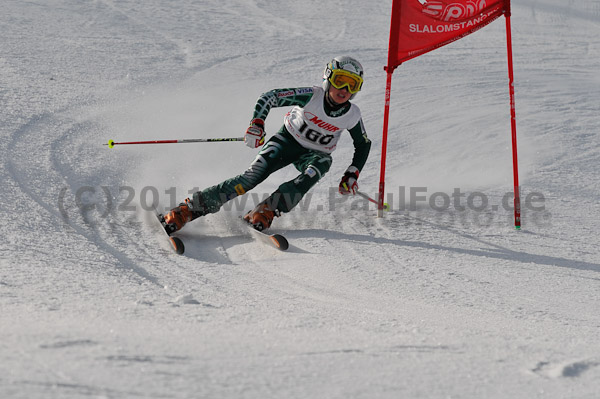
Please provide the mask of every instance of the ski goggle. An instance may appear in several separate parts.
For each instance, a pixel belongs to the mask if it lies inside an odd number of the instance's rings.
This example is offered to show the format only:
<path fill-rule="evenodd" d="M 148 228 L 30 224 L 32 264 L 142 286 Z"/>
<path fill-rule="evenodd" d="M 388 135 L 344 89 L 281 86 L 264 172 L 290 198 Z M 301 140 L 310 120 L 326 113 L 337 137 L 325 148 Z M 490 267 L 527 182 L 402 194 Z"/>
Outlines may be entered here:
<path fill-rule="evenodd" d="M 362 77 L 342 69 L 333 69 L 328 79 L 332 86 L 337 89 L 341 89 L 347 87 L 348 91 L 352 94 L 354 94 L 360 91 L 363 83 Z"/>

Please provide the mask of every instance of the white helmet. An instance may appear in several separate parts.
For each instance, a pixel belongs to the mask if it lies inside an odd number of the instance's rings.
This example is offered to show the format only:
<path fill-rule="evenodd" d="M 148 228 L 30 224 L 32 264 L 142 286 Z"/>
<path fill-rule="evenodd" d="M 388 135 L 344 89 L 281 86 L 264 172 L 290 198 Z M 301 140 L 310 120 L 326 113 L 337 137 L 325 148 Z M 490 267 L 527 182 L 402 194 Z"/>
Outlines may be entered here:
<path fill-rule="evenodd" d="M 358 92 L 362 88 L 363 78 L 363 66 L 355 59 L 348 56 L 339 56 L 332 59 L 332 62 L 328 63 L 324 71 L 322 86 L 326 93 L 328 92 L 332 82 L 332 79 L 337 71 L 344 71 L 343 74 L 348 76 L 349 75 L 356 78 L 356 86 L 351 88 L 348 86 L 349 93 L 353 93 L 349 99 L 353 99 Z"/>

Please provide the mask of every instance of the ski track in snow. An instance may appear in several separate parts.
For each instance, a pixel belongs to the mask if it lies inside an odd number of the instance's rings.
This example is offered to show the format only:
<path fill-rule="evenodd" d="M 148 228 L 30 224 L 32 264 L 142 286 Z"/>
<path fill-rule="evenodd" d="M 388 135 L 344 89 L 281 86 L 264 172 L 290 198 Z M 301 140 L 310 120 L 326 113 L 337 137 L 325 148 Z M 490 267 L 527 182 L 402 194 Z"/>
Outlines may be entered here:
<path fill-rule="evenodd" d="M 512 213 L 499 205 L 512 184 L 503 22 L 497 21 L 476 34 L 402 65 L 394 75 L 386 187 L 394 209 L 379 220 L 364 201 L 331 195 L 352 155 L 351 140 L 341 140 L 332 169 L 299 208 L 275 221 L 273 230 L 287 236 L 292 247 L 285 253 L 255 243 L 238 218 L 259 199 L 296 174 L 289 168 L 277 173 L 236 206 L 188 225 L 180 234 L 186 245 L 185 256 L 174 255 L 150 218 L 149 201 L 165 210 L 184 198 L 190 189 L 214 184 L 243 170 L 255 155 L 251 150 L 229 143 L 107 149 L 107 139 L 120 140 L 236 136 L 244 130 L 257 94 L 273 88 L 318 84 L 323 66 L 333 55 L 350 53 L 364 62 L 367 73 L 364 89 L 357 98 L 374 147 L 359 184 L 374 196 L 378 182 L 387 39 L 391 2 L 281 2 L 242 0 L 166 3 L 104 0 L 86 4 L 56 0 L 46 3 L 8 1 L 0 18 L 0 113 L 3 238 L 0 248 L 0 398 L 158 397 L 497 398 L 594 398 L 600 388 L 598 202 L 600 192 L 598 112 L 600 53 L 598 0 L 514 2 L 513 27 L 522 194 L 543 193 L 545 210 L 524 209 L 524 231 L 511 229 Z M 427 195 L 461 188 L 463 206 L 472 192 L 484 193 L 496 210 L 436 210 L 424 199 L 412 210 L 401 209 L 400 187 L 426 187 Z M 286 110 L 273 110 L 266 125 L 269 133 L 276 131 Z"/>

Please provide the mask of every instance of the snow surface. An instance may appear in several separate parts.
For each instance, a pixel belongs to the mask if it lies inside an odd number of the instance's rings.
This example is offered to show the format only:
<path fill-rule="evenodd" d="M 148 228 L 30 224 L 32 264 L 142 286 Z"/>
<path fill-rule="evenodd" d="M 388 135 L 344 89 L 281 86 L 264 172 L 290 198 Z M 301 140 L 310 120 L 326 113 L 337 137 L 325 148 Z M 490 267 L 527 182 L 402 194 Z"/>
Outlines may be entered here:
<path fill-rule="evenodd" d="M 349 135 L 341 141 L 331 170 L 300 207 L 276 221 L 274 229 L 288 236 L 292 246 L 285 254 L 253 242 L 236 220 L 258 200 L 296 173 L 291 167 L 280 171 L 231 208 L 188 225 L 181 235 L 188 247 L 185 257 L 170 252 L 145 211 L 154 199 L 163 209 L 183 199 L 194 188 L 203 188 L 243 171 L 257 153 L 238 143 L 106 147 L 108 141 L 241 136 L 260 92 L 275 88 L 319 84 L 324 64 L 336 55 L 355 55 L 366 67 L 364 90 L 356 97 L 374 148 L 359 181 L 361 189 L 375 196 L 378 187 L 387 44 L 391 1 L 333 1 L 215 0 L 145 1 L 3 0 L 0 16 L 0 155 L 2 238 L 0 245 L 0 398 L 598 398 L 600 390 L 600 259 L 599 242 L 600 149 L 600 2 L 596 0 L 513 1 L 513 34 L 520 171 L 524 204 L 523 231 L 512 229 L 512 211 L 501 204 L 511 202 L 512 173 L 504 17 L 471 36 L 402 65 L 394 74 L 386 188 L 393 210 L 377 220 L 375 208 L 355 199 L 344 201 L 332 191 L 353 155 Z M 271 135 L 279 128 L 285 109 L 276 109 L 266 123 Z"/>

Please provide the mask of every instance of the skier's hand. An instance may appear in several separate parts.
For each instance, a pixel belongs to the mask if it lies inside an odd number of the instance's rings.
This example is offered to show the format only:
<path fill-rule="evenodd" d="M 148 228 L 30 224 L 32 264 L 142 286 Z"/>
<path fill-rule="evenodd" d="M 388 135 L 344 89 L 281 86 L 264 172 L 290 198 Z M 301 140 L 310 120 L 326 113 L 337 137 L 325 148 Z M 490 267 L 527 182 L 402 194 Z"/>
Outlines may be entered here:
<path fill-rule="evenodd" d="M 262 119 L 257 119 L 252 120 L 252 121 L 246 132 L 244 137 L 244 141 L 248 147 L 253 148 L 257 148 L 263 145 L 265 141 L 264 122 Z"/>
<path fill-rule="evenodd" d="M 358 186 L 357 181 L 359 174 L 358 168 L 351 166 L 346 171 L 340 182 L 339 187 L 339 193 L 343 195 L 348 195 L 350 194 L 355 195 L 358 190 Z"/>

